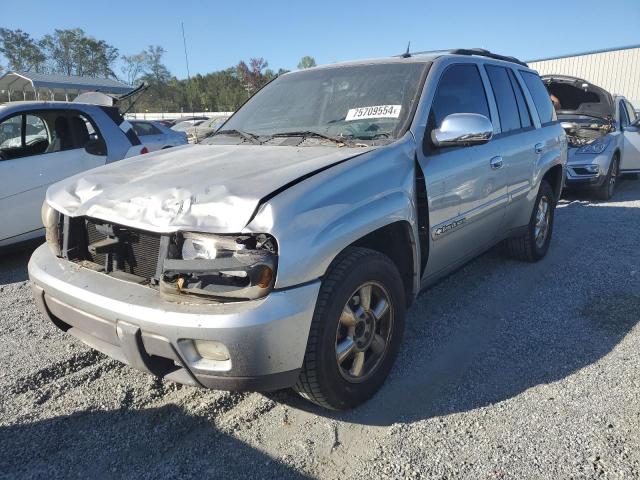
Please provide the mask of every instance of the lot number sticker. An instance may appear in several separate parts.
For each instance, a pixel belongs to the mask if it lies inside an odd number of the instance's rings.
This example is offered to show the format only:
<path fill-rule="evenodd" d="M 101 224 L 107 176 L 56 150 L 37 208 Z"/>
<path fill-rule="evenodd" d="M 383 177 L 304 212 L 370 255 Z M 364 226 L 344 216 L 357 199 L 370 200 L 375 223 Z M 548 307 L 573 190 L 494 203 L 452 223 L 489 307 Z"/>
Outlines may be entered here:
<path fill-rule="evenodd" d="M 345 119 L 345 121 L 349 121 L 374 118 L 398 118 L 401 110 L 401 105 L 382 105 L 378 106 L 372 106 L 349 109 Z"/>

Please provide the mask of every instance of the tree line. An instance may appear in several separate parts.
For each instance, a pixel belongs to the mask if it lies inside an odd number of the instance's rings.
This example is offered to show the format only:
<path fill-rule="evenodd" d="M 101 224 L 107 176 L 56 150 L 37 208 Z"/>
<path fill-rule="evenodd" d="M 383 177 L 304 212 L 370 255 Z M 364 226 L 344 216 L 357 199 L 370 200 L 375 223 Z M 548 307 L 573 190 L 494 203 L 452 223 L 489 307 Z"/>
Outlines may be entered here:
<path fill-rule="evenodd" d="M 253 93 L 277 76 L 287 72 L 283 69 L 273 70 L 264 58 L 251 58 L 246 62 L 241 60 L 236 66 L 202 75 L 198 74 L 190 79 L 177 79 L 162 62 L 166 51 L 161 45 L 151 45 L 135 54 L 120 54 L 119 50 L 106 42 L 89 36 L 81 29 L 55 29 L 53 33 L 37 39 L 20 29 L 0 28 L 0 54 L 5 62 L 0 61 L 0 75 L 6 71 L 33 72 L 108 78 L 115 78 L 135 87 L 144 81 L 150 88 L 136 103 L 135 111 L 234 111 Z M 314 57 L 304 56 L 298 64 L 298 69 L 314 67 L 316 63 Z"/>

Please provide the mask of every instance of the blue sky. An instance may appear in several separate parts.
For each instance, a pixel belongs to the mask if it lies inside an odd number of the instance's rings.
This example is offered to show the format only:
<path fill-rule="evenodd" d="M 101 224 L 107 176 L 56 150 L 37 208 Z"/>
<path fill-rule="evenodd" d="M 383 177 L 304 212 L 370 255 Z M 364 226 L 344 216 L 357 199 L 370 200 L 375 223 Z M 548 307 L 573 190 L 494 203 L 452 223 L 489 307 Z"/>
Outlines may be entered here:
<path fill-rule="evenodd" d="M 167 51 L 165 62 L 173 74 L 181 78 L 187 77 L 179 22 L 185 23 L 191 73 L 205 73 L 235 65 L 241 59 L 264 56 L 272 69 L 284 68 L 293 69 L 303 55 L 313 55 L 319 64 L 352 59 L 400 54 L 411 40 L 412 50 L 426 50 L 461 47 L 483 47 L 499 53 L 530 59 L 640 43 L 640 0 L 617 0 L 606 2 L 592 0 L 484 1 L 464 0 L 432 1 L 321 0 L 316 2 L 290 1 L 203 1 L 181 0 L 129 1 L 111 0 L 100 2 L 85 0 L 51 1 L 36 0 L 28 2 L 6 2 L 2 7 L 1 27 L 21 28 L 37 38 L 57 28 L 81 27 L 90 35 L 115 45 L 122 54 L 136 53 L 150 44 L 161 44 Z"/>

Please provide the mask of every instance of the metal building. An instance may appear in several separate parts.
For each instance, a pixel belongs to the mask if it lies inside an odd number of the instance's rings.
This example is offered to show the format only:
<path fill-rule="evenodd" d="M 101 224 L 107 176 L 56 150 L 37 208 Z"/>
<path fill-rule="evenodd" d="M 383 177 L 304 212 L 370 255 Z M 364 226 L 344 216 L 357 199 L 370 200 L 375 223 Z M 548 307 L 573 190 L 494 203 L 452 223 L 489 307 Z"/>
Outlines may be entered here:
<path fill-rule="evenodd" d="M 76 96 L 84 92 L 98 91 L 109 94 L 124 94 L 131 91 L 132 87 L 113 79 L 76 76 L 69 76 L 54 74 L 46 74 L 30 72 L 9 72 L 0 77 L 0 91 L 5 93 L 4 98 L 8 100 L 28 100 L 40 99 L 55 100 L 62 95 L 67 102 L 71 96 Z"/>
<path fill-rule="evenodd" d="M 564 56 L 531 60 L 527 62 L 530 67 L 538 71 L 541 75 L 554 74 L 560 74 L 578 77 L 603 88 L 614 94 L 624 95 L 636 108 L 640 108 L 640 44 L 626 47 L 593 51 Z"/>

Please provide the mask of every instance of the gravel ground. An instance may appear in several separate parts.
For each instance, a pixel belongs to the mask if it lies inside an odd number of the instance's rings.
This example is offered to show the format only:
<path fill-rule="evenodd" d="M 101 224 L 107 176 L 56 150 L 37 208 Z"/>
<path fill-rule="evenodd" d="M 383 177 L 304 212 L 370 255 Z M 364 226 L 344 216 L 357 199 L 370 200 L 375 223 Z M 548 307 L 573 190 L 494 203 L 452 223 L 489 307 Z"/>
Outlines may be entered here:
<path fill-rule="evenodd" d="M 29 251 L 0 258 L 0 478 L 162 478 L 307 478 L 378 478 L 382 477 L 491 479 L 640 478 L 640 243 L 640 181 L 625 181 L 611 202 L 597 204 L 583 197 L 564 200 L 557 211 L 555 233 L 548 257 L 537 265 L 506 260 L 493 250 L 422 294 L 409 313 L 404 345 L 390 378 L 376 397 L 359 409 L 345 413 L 325 412 L 284 391 L 266 395 L 209 391 L 163 382 L 115 362 L 57 331 L 37 311 L 31 299 L 26 270 Z"/>

